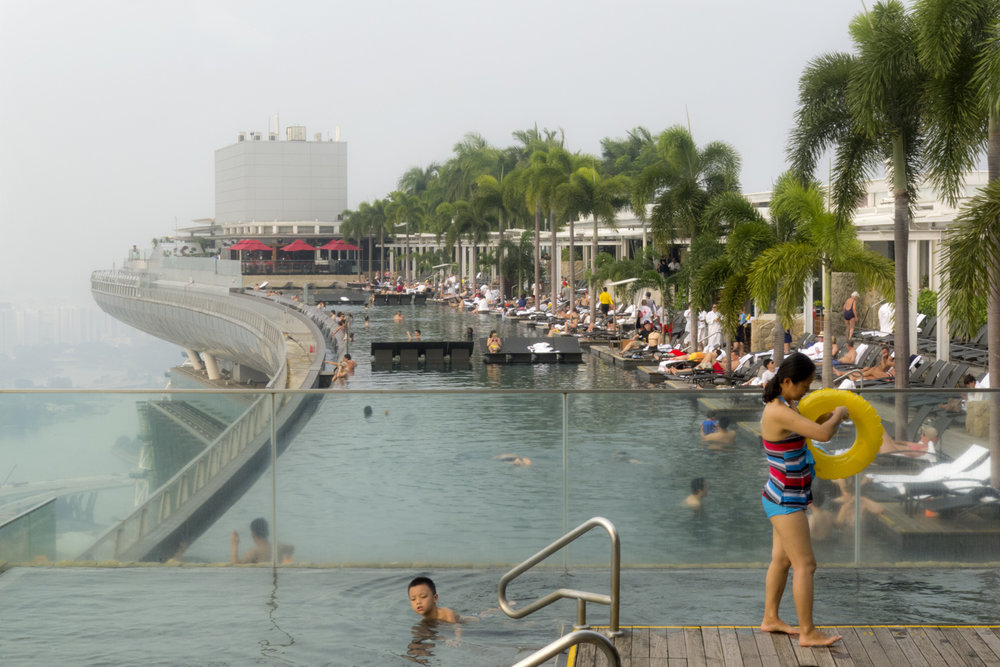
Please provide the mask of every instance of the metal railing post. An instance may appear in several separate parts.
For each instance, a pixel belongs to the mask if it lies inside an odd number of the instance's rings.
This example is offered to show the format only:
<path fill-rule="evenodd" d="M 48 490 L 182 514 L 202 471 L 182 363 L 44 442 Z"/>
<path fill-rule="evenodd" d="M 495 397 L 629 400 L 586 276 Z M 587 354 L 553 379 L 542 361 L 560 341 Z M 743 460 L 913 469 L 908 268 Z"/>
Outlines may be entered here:
<path fill-rule="evenodd" d="M 272 567 L 275 567 L 277 563 L 277 552 L 279 529 L 276 510 L 276 467 L 277 451 L 276 428 L 276 395 L 273 389 L 270 393 L 270 427 L 271 445 L 270 449 L 271 459 L 272 503 L 272 518 L 274 526 L 271 543 L 271 553 Z"/>
<path fill-rule="evenodd" d="M 568 393 L 564 392 L 563 395 L 563 497 L 563 528 L 564 534 L 569 531 L 568 524 L 568 438 Z M 563 551 L 564 568 L 568 570 L 568 550 Z"/>
<path fill-rule="evenodd" d="M 565 635 L 545 647 L 516 663 L 513 667 L 536 667 L 566 650 L 572 646 L 587 643 L 594 644 L 605 656 L 610 667 L 621 667 L 621 657 L 611 640 L 599 633 L 589 630 L 582 630 Z"/>
<path fill-rule="evenodd" d="M 619 628 L 620 576 L 620 540 L 615 526 L 604 517 L 593 517 L 543 549 L 502 576 L 498 585 L 498 604 L 505 614 L 512 618 L 522 618 L 563 598 L 578 599 L 578 618 L 582 618 L 585 624 L 585 602 L 610 605 L 610 621 L 608 635 L 615 636 L 622 634 Z M 571 589 L 558 589 L 518 609 L 514 608 L 507 599 L 506 592 L 507 585 L 520 575 L 596 527 L 602 527 L 607 531 L 611 540 L 611 595 L 604 595 Z"/>

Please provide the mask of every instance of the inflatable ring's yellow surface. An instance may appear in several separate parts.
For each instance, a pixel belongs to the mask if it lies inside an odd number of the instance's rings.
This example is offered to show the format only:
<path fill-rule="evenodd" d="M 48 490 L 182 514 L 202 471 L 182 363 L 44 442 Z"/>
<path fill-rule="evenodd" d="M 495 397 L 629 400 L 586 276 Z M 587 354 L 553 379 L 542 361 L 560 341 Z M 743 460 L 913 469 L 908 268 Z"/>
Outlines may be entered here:
<path fill-rule="evenodd" d="M 849 391 L 832 389 L 822 389 L 807 395 L 798 405 L 799 413 L 813 421 L 824 414 L 831 412 L 837 407 L 843 406 L 847 408 L 850 418 L 854 422 L 857 433 L 856 439 L 849 451 L 836 455 L 829 454 L 820 450 L 808 439 L 806 440 L 815 460 L 815 471 L 817 476 L 827 479 L 847 478 L 859 473 L 873 461 L 881 446 L 884 430 L 879 416 L 875 409 L 862 397 Z"/>

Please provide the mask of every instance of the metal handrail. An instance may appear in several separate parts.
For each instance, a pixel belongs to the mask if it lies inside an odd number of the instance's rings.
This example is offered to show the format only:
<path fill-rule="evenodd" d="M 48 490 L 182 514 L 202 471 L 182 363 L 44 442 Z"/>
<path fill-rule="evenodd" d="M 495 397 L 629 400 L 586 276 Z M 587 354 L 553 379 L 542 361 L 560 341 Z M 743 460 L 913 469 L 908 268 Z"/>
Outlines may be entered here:
<path fill-rule="evenodd" d="M 502 576 L 498 586 L 498 599 L 500 608 L 511 618 L 522 618 L 563 598 L 572 598 L 578 601 L 577 623 L 573 627 L 578 630 L 588 628 L 586 621 L 586 602 L 610 605 L 609 635 L 616 636 L 621 634 L 619 627 L 620 557 L 620 539 L 616 528 L 608 519 L 601 517 L 593 517 L 534 555 Z M 507 585 L 521 574 L 589 531 L 597 527 L 603 527 L 608 533 L 611 540 L 611 595 L 604 595 L 571 589 L 559 589 L 517 610 L 510 605 L 506 596 Z"/>
<path fill-rule="evenodd" d="M 535 667 L 556 656 L 572 646 L 584 643 L 589 643 L 594 645 L 603 652 L 608 662 L 611 667 L 621 667 L 620 655 L 611 640 L 599 633 L 591 630 L 581 630 L 565 635 L 517 663 L 512 667 Z"/>

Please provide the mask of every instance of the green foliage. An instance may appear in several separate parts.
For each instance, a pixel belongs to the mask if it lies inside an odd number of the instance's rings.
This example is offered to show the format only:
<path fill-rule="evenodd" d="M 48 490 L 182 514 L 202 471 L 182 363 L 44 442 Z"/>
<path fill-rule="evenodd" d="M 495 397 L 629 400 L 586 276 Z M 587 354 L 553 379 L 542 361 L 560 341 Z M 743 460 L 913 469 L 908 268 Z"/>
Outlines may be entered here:
<path fill-rule="evenodd" d="M 937 314 L 937 292 L 927 289 L 921 289 L 918 295 L 917 304 L 917 312 L 928 316 Z"/>

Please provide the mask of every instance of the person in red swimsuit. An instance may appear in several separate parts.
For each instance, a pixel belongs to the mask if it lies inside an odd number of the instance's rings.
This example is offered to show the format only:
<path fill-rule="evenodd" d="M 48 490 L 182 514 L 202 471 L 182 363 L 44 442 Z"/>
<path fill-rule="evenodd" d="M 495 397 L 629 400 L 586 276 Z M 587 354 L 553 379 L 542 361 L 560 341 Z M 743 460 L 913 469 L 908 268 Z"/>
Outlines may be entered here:
<path fill-rule="evenodd" d="M 813 577 L 816 567 L 807 516 L 805 510 L 811 500 L 812 457 L 805 445 L 805 438 L 829 442 L 847 416 L 847 409 L 841 406 L 815 423 L 798 413 L 797 404 L 809 390 L 815 374 L 815 365 L 805 354 L 793 353 L 782 362 L 773 378 L 765 385 L 763 398 L 765 403 L 761 421 L 761 435 L 769 466 L 769 474 L 762 501 L 772 526 L 772 558 L 766 576 L 764 617 L 760 628 L 765 631 L 798 634 L 800 646 L 825 646 L 838 641 L 842 637 L 821 632 L 813 623 Z M 797 629 L 781 620 L 778 611 L 790 568 L 794 568 L 793 593 L 799 624 Z"/>

